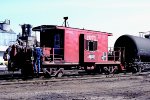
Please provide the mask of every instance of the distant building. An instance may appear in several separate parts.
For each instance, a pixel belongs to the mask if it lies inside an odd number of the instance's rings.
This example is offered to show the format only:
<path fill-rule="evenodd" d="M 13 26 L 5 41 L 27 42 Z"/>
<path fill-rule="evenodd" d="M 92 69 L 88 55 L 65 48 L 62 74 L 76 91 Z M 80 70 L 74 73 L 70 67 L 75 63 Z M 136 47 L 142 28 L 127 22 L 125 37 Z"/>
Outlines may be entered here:
<path fill-rule="evenodd" d="M 1 22 L 0 23 L 0 65 L 3 61 L 3 53 L 5 52 L 9 45 L 11 45 L 15 42 L 17 38 L 17 34 L 10 28 L 10 20 L 6 20 Z"/>

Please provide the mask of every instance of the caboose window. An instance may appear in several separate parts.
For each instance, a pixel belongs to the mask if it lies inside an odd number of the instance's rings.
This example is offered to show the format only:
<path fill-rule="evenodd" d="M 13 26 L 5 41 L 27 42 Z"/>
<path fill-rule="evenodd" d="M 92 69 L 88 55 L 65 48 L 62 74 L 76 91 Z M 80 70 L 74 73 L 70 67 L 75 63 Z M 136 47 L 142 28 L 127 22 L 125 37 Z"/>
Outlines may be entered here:
<path fill-rule="evenodd" d="M 93 51 L 94 49 L 94 43 L 90 41 L 89 42 L 89 51 Z"/>
<path fill-rule="evenodd" d="M 86 40 L 86 50 L 92 51 L 96 51 L 97 49 L 97 41 L 94 41 Z"/>
<path fill-rule="evenodd" d="M 59 46 L 60 48 L 60 34 L 55 34 L 54 37 L 54 47 L 58 48 Z"/>

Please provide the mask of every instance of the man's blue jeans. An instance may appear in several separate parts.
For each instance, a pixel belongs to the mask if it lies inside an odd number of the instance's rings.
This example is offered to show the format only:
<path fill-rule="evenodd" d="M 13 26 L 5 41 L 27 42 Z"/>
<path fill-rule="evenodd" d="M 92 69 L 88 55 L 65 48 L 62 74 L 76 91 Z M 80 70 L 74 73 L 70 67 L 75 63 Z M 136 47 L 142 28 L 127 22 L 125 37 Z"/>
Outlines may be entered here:
<path fill-rule="evenodd" d="M 34 73 L 38 72 L 37 73 L 39 74 L 40 70 L 40 59 L 37 59 L 34 63 Z"/>

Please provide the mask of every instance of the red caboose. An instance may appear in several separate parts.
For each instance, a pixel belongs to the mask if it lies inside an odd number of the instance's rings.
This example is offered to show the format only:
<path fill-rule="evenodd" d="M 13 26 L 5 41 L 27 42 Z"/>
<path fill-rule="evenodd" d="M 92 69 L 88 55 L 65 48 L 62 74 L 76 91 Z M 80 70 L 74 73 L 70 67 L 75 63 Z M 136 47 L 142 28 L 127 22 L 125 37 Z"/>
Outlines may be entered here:
<path fill-rule="evenodd" d="M 39 31 L 40 33 L 40 44 L 43 49 L 44 54 L 45 56 L 43 62 L 43 67 L 50 68 L 54 67 L 65 68 L 70 69 L 68 68 L 74 67 L 83 68 L 86 70 L 90 69 L 94 69 L 100 71 L 101 71 L 102 66 L 111 65 L 117 65 L 121 63 L 117 61 L 120 61 L 119 53 L 114 53 L 110 56 L 114 55 L 110 58 L 114 58 L 113 60 L 109 61 L 108 54 L 108 36 L 112 36 L 112 34 L 111 33 L 96 31 L 82 29 L 66 27 L 62 26 L 46 25 L 40 25 L 42 26 L 35 27 L 34 26 L 33 31 Z"/>

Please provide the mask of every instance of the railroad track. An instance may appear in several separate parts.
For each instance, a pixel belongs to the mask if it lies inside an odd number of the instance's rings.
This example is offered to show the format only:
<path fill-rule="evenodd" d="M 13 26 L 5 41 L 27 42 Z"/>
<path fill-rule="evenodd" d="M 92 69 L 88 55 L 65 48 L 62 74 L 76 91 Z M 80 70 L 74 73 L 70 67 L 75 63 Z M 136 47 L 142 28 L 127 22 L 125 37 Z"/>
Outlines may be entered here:
<path fill-rule="evenodd" d="M 5 80 L 0 80 L 0 85 L 5 85 L 20 84 L 41 84 L 49 82 L 53 82 L 68 81 L 83 80 L 85 80 L 94 79 L 92 80 L 96 79 L 94 80 L 99 79 L 103 79 L 107 80 L 108 78 L 111 79 L 109 78 L 116 79 L 128 78 L 126 77 L 130 78 L 132 77 L 137 78 L 137 76 L 144 76 L 148 77 L 149 76 L 150 78 L 150 72 L 142 72 L 144 73 L 136 74 L 129 73 L 125 74 L 123 73 L 112 75 L 113 74 L 107 75 L 100 74 L 96 75 L 81 75 L 83 76 L 77 75 L 68 75 L 70 76 L 65 75 L 64 77 L 60 78 L 53 77 L 51 78 L 43 78 L 45 77 L 35 78 L 26 80 L 22 80 L 21 78 L 16 79 L 18 78 L 14 78 Z"/>

